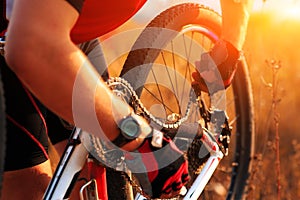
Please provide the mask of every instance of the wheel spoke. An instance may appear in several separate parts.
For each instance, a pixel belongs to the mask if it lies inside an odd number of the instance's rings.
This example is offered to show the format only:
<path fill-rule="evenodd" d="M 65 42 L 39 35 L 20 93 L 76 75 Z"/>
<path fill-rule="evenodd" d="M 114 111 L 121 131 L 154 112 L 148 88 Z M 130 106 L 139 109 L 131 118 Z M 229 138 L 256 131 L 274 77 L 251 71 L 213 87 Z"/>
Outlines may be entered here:
<path fill-rule="evenodd" d="M 171 8 L 163 13 L 149 24 L 148 27 L 155 27 L 171 29 L 179 33 L 173 38 L 161 38 L 166 36 L 160 31 L 154 32 L 152 35 L 147 32 L 141 35 L 136 42 L 137 48 L 146 41 L 163 41 L 160 48 L 156 47 L 157 52 L 151 52 L 152 48 L 147 48 L 130 53 L 126 61 L 121 75 L 125 73 L 135 66 L 151 63 L 156 66 L 162 66 L 161 70 L 151 70 L 151 75 L 156 83 L 155 86 L 150 87 L 145 83 L 144 92 L 150 95 L 141 96 L 141 101 L 146 104 L 147 109 L 156 104 L 160 104 L 166 115 L 171 114 L 181 114 L 178 116 L 185 116 L 186 108 L 190 99 L 188 98 L 191 87 L 192 79 L 192 73 L 196 70 L 193 61 L 194 54 L 199 54 L 199 59 L 201 59 L 201 54 L 210 50 L 218 39 L 221 31 L 221 23 L 220 16 L 213 11 L 195 4 L 182 4 Z M 206 94 L 200 95 L 208 106 L 212 105 L 226 110 L 229 117 L 229 122 L 233 129 L 233 133 L 231 138 L 230 153 L 222 162 L 211 181 L 219 183 L 227 190 L 231 187 L 233 194 L 237 193 L 238 197 L 242 193 L 248 171 L 248 167 L 251 155 L 251 143 L 253 135 L 253 127 L 251 89 L 248 87 L 250 84 L 245 63 L 244 66 L 239 67 L 237 73 L 242 77 L 239 81 L 234 83 L 234 87 L 229 87 L 226 92 L 215 98 Z M 203 124 L 199 110 L 191 110 L 189 118 L 192 122 L 199 121 Z M 212 199 L 218 197 L 214 190 L 206 191 Z M 234 163 L 242 163 L 246 165 L 231 166 Z M 243 150 L 235 143 L 244 145 Z M 167 80 L 170 87 L 165 86 Z M 199 53 L 199 46 L 203 48 Z M 182 51 L 182 55 L 176 55 Z M 194 157 L 198 157 L 197 153 Z M 224 195 L 221 199 L 225 199 Z"/>

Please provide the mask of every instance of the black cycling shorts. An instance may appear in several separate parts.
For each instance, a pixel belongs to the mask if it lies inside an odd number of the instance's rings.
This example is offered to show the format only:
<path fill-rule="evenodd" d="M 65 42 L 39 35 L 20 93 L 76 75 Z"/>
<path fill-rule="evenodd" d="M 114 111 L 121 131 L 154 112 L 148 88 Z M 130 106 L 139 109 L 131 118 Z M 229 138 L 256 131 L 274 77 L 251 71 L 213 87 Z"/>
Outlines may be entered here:
<path fill-rule="evenodd" d="M 48 159 L 48 148 L 49 144 L 48 142 L 47 129 L 50 139 L 53 135 L 53 144 L 68 138 L 71 132 L 70 130 L 65 129 L 63 125 L 60 122 L 59 118 L 44 107 L 22 84 L 13 72 L 7 67 L 3 57 L 1 55 L 1 72 L 3 83 L 6 104 L 7 128 L 6 156 L 5 161 L 5 171 L 16 170 L 34 166 L 44 162 Z"/>

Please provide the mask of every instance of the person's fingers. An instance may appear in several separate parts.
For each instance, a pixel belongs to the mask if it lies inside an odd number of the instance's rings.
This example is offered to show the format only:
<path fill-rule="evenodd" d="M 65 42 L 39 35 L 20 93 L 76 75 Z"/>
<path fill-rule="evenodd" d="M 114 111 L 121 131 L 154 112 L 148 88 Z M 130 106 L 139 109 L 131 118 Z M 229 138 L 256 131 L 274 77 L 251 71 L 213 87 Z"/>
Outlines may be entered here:
<path fill-rule="evenodd" d="M 201 77 L 199 73 L 195 72 L 191 74 L 193 75 L 192 76 L 194 80 L 193 82 L 192 80 L 192 88 L 193 86 L 194 90 L 198 90 L 200 89 L 201 91 L 208 92 L 208 90 L 207 86 L 205 82 Z M 200 91 L 195 91 L 198 92 Z"/>
<path fill-rule="evenodd" d="M 200 74 L 198 72 L 194 72 L 192 73 L 192 77 L 195 81 L 199 82 L 201 78 Z"/>
<path fill-rule="evenodd" d="M 172 198 L 177 196 L 180 195 L 181 189 L 183 187 L 182 182 L 178 182 L 174 183 L 167 188 L 163 191 L 161 196 L 160 197 L 160 198 L 165 199 Z"/>
<path fill-rule="evenodd" d="M 172 190 L 175 191 L 179 191 L 183 186 L 183 184 L 181 180 L 180 181 L 174 182 L 172 185 Z"/>
<path fill-rule="evenodd" d="M 163 192 L 161 196 L 161 198 L 171 198 L 180 195 L 184 195 L 186 193 L 186 189 L 184 185 L 188 182 L 189 178 L 189 175 L 187 174 L 183 174 L 180 181 L 179 179 L 178 181 L 172 183 L 172 185 L 168 186 Z"/>
<path fill-rule="evenodd" d="M 181 180 L 184 186 L 190 179 L 190 177 L 188 173 L 188 172 L 187 172 L 183 174 L 181 178 Z"/>

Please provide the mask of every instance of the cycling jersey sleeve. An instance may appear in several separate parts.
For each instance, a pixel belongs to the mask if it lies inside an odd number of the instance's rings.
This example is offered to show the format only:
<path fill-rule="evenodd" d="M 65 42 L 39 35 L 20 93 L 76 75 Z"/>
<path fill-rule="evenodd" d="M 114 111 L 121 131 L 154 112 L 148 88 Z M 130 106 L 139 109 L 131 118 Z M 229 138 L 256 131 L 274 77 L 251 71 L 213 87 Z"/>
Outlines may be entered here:
<path fill-rule="evenodd" d="M 67 0 L 67 2 L 68 2 L 80 13 L 82 9 L 83 5 L 83 4 L 85 0 Z"/>

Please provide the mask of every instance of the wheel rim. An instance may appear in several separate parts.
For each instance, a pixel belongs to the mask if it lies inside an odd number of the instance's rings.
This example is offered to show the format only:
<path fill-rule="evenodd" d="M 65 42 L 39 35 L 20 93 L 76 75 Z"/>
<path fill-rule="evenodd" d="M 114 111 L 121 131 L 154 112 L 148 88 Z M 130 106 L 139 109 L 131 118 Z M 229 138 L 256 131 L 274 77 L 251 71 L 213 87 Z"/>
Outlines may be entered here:
<path fill-rule="evenodd" d="M 181 113 L 186 110 L 185 108 L 187 104 L 186 99 L 188 92 L 178 88 L 178 83 L 172 82 L 167 88 L 158 83 L 154 84 L 146 84 L 141 95 L 141 99 L 151 113 L 160 118 L 168 118 L 172 113 L 181 116 L 185 114 Z M 152 79 L 159 82 L 159 76 L 155 75 L 158 71 L 164 80 L 167 77 L 174 80 L 179 80 L 178 76 L 184 76 L 184 81 L 180 83 L 184 85 L 191 83 L 191 76 L 193 65 L 188 56 L 191 53 L 188 51 L 193 49 L 191 43 L 184 48 L 187 50 L 185 56 L 187 65 L 185 66 L 187 70 L 178 69 L 180 64 L 177 63 L 182 63 L 182 54 L 177 58 L 173 52 L 161 51 L 153 66 L 157 66 L 158 70 L 156 71 L 151 69 Z M 231 144 L 230 147 L 229 156 L 224 158 L 205 190 L 203 195 L 204 195 L 213 199 L 224 199 L 230 186 L 232 177 L 233 170 L 239 165 L 235 160 L 236 149 L 235 144 Z M 183 28 L 176 38 L 182 37 L 182 44 L 189 42 L 188 36 L 192 40 L 198 40 L 197 43 L 202 43 L 203 50 L 208 51 L 213 46 L 214 42 L 218 40 L 218 36 L 206 28 L 195 25 L 188 25 Z M 240 115 L 235 112 L 235 98 L 233 88 L 228 88 L 226 91 L 226 111 L 229 117 L 231 126 L 233 126 L 233 133 L 232 140 L 236 141 L 236 134 L 235 124 Z M 194 113 L 194 116 L 188 120 L 195 121 L 199 114 Z M 204 98 L 211 104 L 209 95 L 203 94 Z M 162 76 L 162 67 L 166 72 Z M 172 47 L 173 39 L 170 43 L 171 49 L 175 46 Z M 180 73 L 178 74 L 171 75 L 175 71 Z M 178 105 L 174 109 L 174 104 Z M 186 86 L 181 88 L 187 88 Z"/>

